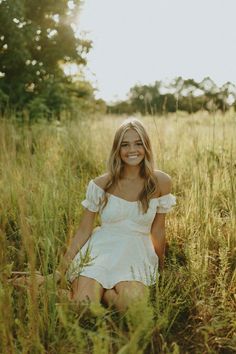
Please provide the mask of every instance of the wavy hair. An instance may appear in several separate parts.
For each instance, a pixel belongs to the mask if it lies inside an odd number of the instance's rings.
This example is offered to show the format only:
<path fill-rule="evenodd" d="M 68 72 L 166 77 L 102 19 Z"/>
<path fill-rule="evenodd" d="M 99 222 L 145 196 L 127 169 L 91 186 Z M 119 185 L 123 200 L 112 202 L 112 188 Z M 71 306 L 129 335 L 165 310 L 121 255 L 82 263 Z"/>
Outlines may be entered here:
<path fill-rule="evenodd" d="M 156 175 L 154 173 L 154 165 L 153 154 L 150 139 L 142 123 L 138 119 L 134 118 L 127 118 L 121 125 L 117 130 L 115 134 L 112 147 L 108 161 L 107 168 L 110 178 L 106 185 L 104 189 L 105 193 L 103 205 L 103 209 L 106 205 L 108 200 L 108 196 L 107 192 L 111 187 L 115 187 L 118 183 L 120 178 L 122 178 L 124 169 L 124 164 L 120 156 L 120 150 L 121 144 L 123 140 L 124 135 L 130 128 L 136 131 L 142 141 L 145 152 L 145 156 L 141 163 L 140 173 L 140 177 L 144 178 L 144 186 L 142 191 L 140 192 L 138 201 L 144 214 L 148 209 L 150 200 L 157 190 L 157 183 L 158 183 Z"/>

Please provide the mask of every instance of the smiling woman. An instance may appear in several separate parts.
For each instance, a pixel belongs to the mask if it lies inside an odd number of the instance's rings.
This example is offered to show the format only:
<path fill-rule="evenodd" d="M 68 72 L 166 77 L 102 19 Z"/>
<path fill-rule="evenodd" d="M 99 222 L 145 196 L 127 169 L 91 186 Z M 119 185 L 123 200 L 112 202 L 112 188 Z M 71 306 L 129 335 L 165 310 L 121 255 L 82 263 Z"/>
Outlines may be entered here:
<path fill-rule="evenodd" d="M 147 291 L 149 285 L 155 284 L 158 268 L 162 269 L 164 265 L 165 239 L 165 215 L 175 203 L 175 197 L 170 193 L 171 189 L 170 177 L 162 171 L 154 170 L 151 145 L 149 137 L 143 125 L 135 117 L 125 121 L 116 131 L 108 163 L 108 171 L 103 175 L 97 177 L 89 182 L 86 194 L 86 198 L 82 203 L 85 209 L 79 230 L 64 258 L 64 264 L 70 265 L 66 275 L 71 283 L 71 299 L 78 303 L 86 299 L 97 302 L 103 301 L 107 306 L 114 305 L 120 311 L 125 310 L 133 300 L 140 300 Z M 101 227 L 93 229 L 93 222 L 97 211 L 101 215 Z M 88 266 L 83 266 L 83 260 L 89 252 L 91 260 Z"/>
<path fill-rule="evenodd" d="M 82 302 L 102 302 L 107 306 L 114 306 L 120 311 L 125 311 L 133 301 L 147 300 L 148 287 L 156 283 L 157 271 L 163 269 L 164 265 L 165 241 L 165 214 L 170 211 L 175 202 L 175 198 L 171 193 L 171 180 L 167 174 L 159 170 L 154 170 L 153 156 L 150 139 L 142 123 L 134 117 L 125 121 L 116 131 L 108 162 L 108 168 L 106 173 L 91 180 L 88 184 L 85 199 L 81 202 L 85 209 L 78 230 L 65 254 L 62 258 L 56 273 L 58 279 L 65 275 L 71 285 L 67 297 L 80 307 Z M 95 216 L 99 212 L 101 219 L 101 226 L 94 229 Z M 43 283 L 43 277 L 37 274 L 36 280 L 39 284 Z"/>

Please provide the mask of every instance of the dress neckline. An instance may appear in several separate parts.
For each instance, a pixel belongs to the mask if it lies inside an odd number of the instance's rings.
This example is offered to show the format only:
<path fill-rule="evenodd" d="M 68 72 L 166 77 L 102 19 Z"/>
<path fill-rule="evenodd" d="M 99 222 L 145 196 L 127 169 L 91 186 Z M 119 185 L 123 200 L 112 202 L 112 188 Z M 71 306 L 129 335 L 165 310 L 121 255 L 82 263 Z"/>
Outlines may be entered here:
<path fill-rule="evenodd" d="M 129 201 L 123 198 L 117 196 L 113 194 L 107 192 L 108 195 L 110 196 L 126 202 L 129 203 L 138 203 L 139 201 L 140 200 L 134 201 Z M 168 194 L 158 197 L 151 198 L 150 201 L 155 200 L 157 200 L 164 197 L 171 195 L 171 193 L 168 193 Z M 92 183 L 100 190 L 104 193 L 106 192 L 99 186 L 93 181 L 95 180 L 91 180 Z"/>

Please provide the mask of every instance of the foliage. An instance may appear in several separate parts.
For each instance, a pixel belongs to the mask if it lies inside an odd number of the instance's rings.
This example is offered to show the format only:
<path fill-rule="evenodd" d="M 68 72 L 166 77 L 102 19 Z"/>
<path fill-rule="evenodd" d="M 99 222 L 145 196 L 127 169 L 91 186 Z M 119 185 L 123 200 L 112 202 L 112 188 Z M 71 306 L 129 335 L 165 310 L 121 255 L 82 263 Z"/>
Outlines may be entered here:
<path fill-rule="evenodd" d="M 218 110 L 225 112 L 233 106 L 236 111 L 236 86 L 228 82 L 220 88 L 208 77 L 204 78 L 201 82 L 197 82 L 192 79 L 183 79 L 182 77 L 178 77 L 168 84 L 157 80 L 153 85 L 136 85 L 130 89 L 129 98 L 127 101 L 119 102 L 114 104 L 109 107 L 109 112 L 120 114 L 126 113 L 131 114 L 138 112 L 144 115 L 147 114 L 164 114 L 169 112 L 184 111 L 189 113 L 193 113 L 201 110 L 205 110 L 210 112 L 214 112 Z"/>
<path fill-rule="evenodd" d="M 52 0 L 48 1 L 34 0 L 0 0 L 0 90 L 4 95 L 4 99 L 0 95 L 1 110 L 6 109 L 6 97 L 8 106 L 19 112 L 28 109 L 30 119 L 41 117 L 42 113 L 46 112 L 49 119 L 54 113 L 59 119 L 61 110 L 72 108 L 71 93 L 72 89 L 80 98 L 83 94 L 85 98 L 95 102 L 92 86 L 88 84 L 84 85 L 83 78 L 77 79 L 80 85 L 74 82 L 71 76 L 65 74 L 63 69 L 65 65 L 75 64 L 81 68 L 86 64 L 86 56 L 91 46 L 91 42 L 82 38 L 79 38 L 75 31 L 75 23 L 78 22 L 79 0 Z M 37 104 L 39 111 L 37 114 Z"/>

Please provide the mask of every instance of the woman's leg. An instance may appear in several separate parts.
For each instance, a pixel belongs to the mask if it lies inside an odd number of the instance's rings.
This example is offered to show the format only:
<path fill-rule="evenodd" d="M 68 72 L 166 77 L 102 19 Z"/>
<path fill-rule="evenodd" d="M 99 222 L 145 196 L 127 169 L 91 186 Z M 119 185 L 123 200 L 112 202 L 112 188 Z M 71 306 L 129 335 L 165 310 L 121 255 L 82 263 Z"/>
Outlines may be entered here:
<path fill-rule="evenodd" d="M 64 301 L 68 300 L 72 301 L 76 303 L 92 301 L 90 302 L 100 302 L 103 294 L 104 290 L 101 284 L 95 280 L 84 276 L 80 276 L 73 281 L 71 285 L 71 289 L 69 290 L 61 288 L 57 288 L 57 293 L 60 299 Z M 28 288 L 32 284 L 37 287 L 44 284 L 46 277 L 37 272 L 32 278 L 28 273 L 24 274 L 18 274 L 18 271 L 17 274 L 13 274 L 15 277 L 9 280 L 13 285 L 19 287 Z"/>
<path fill-rule="evenodd" d="M 148 296 L 148 289 L 145 285 L 140 282 L 136 281 L 123 281 L 118 283 L 117 283 L 113 289 L 109 289 L 105 290 L 103 297 L 103 301 L 109 306 L 115 306 L 118 310 L 122 312 L 126 310 L 130 305 L 131 304 Z"/>
<path fill-rule="evenodd" d="M 100 303 L 101 300 L 104 292 L 104 289 L 101 284 L 94 279 L 84 276 L 80 276 L 74 280 L 71 285 L 71 300 L 77 303 L 78 304 L 82 302 L 90 302 Z"/>

